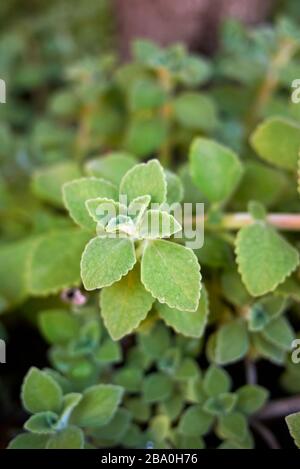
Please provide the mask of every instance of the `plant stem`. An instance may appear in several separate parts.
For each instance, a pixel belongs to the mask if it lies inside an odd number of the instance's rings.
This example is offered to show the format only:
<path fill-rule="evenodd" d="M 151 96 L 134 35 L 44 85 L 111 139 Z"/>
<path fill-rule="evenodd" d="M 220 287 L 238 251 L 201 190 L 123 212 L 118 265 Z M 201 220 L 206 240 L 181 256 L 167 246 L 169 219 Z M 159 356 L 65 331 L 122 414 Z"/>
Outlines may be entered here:
<path fill-rule="evenodd" d="M 250 132 L 256 122 L 261 116 L 262 111 L 271 98 L 277 87 L 279 82 L 280 72 L 290 60 L 297 50 L 297 42 L 285 37 L 279 44 L 277 51 L 271 60 L 264 79 L 260 86 L 255 100 L 247 119 L 247 126 Z"/>
<path fill-rule="evenodd" d="M 252 419 L 251 424 L 253 428 L 260 436 L 262 438 L 269 448 L 274 449 L 279 449 L 281 448 L 279 443 L 274 435 L 266 426 L 261 423 L 256 421 L 257 420 L 253 420 Z"/>
<path fill-rule="evenodd" d="M 290 231 L 300 231 L 300 214 L 284 213 L 275 213 L 273 214 L 267 214 L 266 220 L 269 224 L 281 230 Z M 210 225 L 211 228 L 220 229 L 231 230 L 235 231 L 245 226 L 251 225 L 253 223 L 253 219 L 251 215 L 247 213 L 238 213 L 229 214 L 224 214 L 219 224 L 214 225 Z M 193 220 L 196 223 L 203 223 L 203 219 L 199 217 L 194 217 Z M 207 218 L 205 216 L 204 221 L 205 222 Z"/>
<path fill-rule="evenodd" d="M 245 368 L 246 380 L 247 384 L 253 385 L 257 384 L 257 373 L 255 364 L 253 360 L 249 357 L 248 356 L 245 360 Z"/>
<path fill-rule="evenodd" d="M 260 420 L 267 420 L 279 418 L 284 417 L 292 413 L 299 412 L 300 410 L 300 395 L 292 397 L 274 400 L 270 402 L 258 412 L 254 417 Z"/>

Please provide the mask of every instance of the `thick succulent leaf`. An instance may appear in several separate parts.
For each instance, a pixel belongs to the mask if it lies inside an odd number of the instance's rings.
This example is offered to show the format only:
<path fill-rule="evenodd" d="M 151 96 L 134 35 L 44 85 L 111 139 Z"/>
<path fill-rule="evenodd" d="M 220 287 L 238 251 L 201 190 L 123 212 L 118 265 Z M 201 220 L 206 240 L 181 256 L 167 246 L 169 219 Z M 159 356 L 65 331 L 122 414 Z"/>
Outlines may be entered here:
<path fill-rule="evenodd" d="M 239 442 L 246 438 L 248 429 L 246 417 L 242 414 L 238 412 L 234 412 L 227 415 L 222 416 L 219 421 L 218 432 L 222 438 L 229 439 Z"/>
<path fill-rule="evenodd" d="M 89 199 L 93 199 L 98 197 L 112 199 L 117 199 L 118 195 L 116 187 L 111 183 L 103 179 L 99 179 L 92 177 L 88 178 L 82 178 L 74 180 L 63 185 L 63 193 L 64 203 L 72 219 L 83 228 L 91 231 L 96 228 L 96 223 L 90 216 L 84 203 Z"/>
<path fill-rule="evenodd" d="M 39 296 L 57 292 L 64 288 L 75 286 L 80 284 L 80 260 L 82 252 L 86 243 L 90 237 L 87 233 L 74 228 L 66 230 L 48 233 L 40 237 L 34 245 L 31 257 L 29 262 L 27 275 L 28 277 L 28 288 L 31 294 Z"/>
<path fill-rule="evenodd" d="M 172 327 L 176 332 L 185 336 L 199 338 L 203 336 L 208 319 L 209 309 L 207 294 L 205 288 L 202 288 L 201 295 L 198 307 L 195 312 L 187 311 L 182 311 L 177 309 L 171 308 L 165 304 L 157 303 L 156 307 L 160 316 L 168 326 Z"/>
<path fill-rule="evenodd" d="M 299 263 L 299 255 L 296 249 L 271 227 L 262 222 L 259 222 L 242 228 L 239 232 L 236 241 L 236 251 L 238 267 L 243 281 L 251 295 L 256 296 L 260 296 L 272 291 L 290 275 L 296 268 Z"/>
<path fill-rule="evenodd" d="M 50 203 L 58 207 L 64 207 L 62 193 L 62 188 L 63 184 L 72 180 L 79 178 L 81 174 L 79 166 L 72 162 L 63 162 L 36 170 L 33 175 L 33 179 L 31 185 L 33 193 L 42 200 Z"/>
<path fill-rule="evenodd" d="M 162 167 L 157 160 L 151 160 L 147 163 L 142 163 L 135 166 L 126 173 L 123 178 L 120 185 L 120 194 L 128 196 L 127 197 L 128 204 L 138 197 L 146 195 L 151 195 L 151 202 L 160 204 L 166 201 L 167 187 L 166 178 Z"/>
<path fill-rule="evenodd" d="M 95 237 L 86 246 L 81 259 L 81 277 L 86 290 L 92 290 L 104 287 L 109 286 L 118 281 L 132 269 L 136 261 L 133 241 L 126 238 L 109 238 Z"/>
<path fill-rule="evenodd" d="M 25 422 L 24 427 L 28 431 L 39 434 L 52 434 L 56 432 L 54 426 L 58 419 L 58 415 L 52 412 L 46 411 L 48 412 L 39 412 L 32 416 Z"/>
<path fill-rule="evenodd" d="M 165 174 L 167 183 L 167 198 L 166 202 L 170 205 L 181 202 L 184 196 L 184 188 L 180 178 L 174 173 L 168 170 L 165 170 Z"/>
<path fill-rule="evenodd" d="M 251 144 L 254 149 L 261 158 L 275 166 L 289 170 L 296 171 L 300 145 L 300 127 L 295 123 L 284 118 L 278 117 L 271 117 L 258 126 L 251 136 Z"/>
<path fill-rule="evenodd" d="M 92 199 L 88 199 L 85 203 L 86 208 L 89 214 L 92 218 L 97 224 L 97 228 L 100 223 L 103 228 L 108 224 L 110 220 L 120 215 L 127 215 L 127 207 L 124 205 L 111 199 L 100 197 Z"/>
<path fill-rule="evenodd" d="M 62 405 L 62 391 L 60 387 L 47 373 L 32 366 L 23 380 L 21 397 L 23 405 L 28 412 L 35 413 L 47 411 L 54 412 L 59 412 Z"/>
<path fill-rule="evenodd" d="M 85 166 L 86 172 L 90 175 L 98 178 L 102 178 L 112 183 L 118 187 L 122 178 L 137 162 L 136 158 L 129 154 L 124 152 L 114 152 L 88 161 Z"/>
<path fill-rule="evenodd" d="M 101 313 L 106 327 L 114 340 L 118 340 L 135 329 L 139 324 L 146 317 L 152 306 L 154 299 L 150 293 L 146 291 L 140 280 L 140 269 L 137 267 L 132 270 L 124 277 L 119 281 L 108 287 L 104 288 L 101 293 L 100 300 Z"/>
<path fill-rule="evenodd" d="M 263 337 L 261 333 L 257 333 L 252 335 L 252 341 L 255 348 L 259 355 L 267 359 L 273 363 L 277 364 L 281 364 L 285 361 L 286 351 L 283 349 L 275 345 Z"/>
<path fill-rule="evenodd" d="M 294 332 L 290 324 L 286 318 L 282 317 L 278 317 L 272 321 L 264 328 L 262 332 L 262 336 L 268 341 L 277 347 L 287 351 L 291 350 L 293 341 L 295 337 Z"/>
<path fill-rule="evenodd" d="M 195 255 L 192 250 L 183 246 L 163 240 L 156 240 L 148 243 L 142 257 L 141 279 L 147 290 L 162 303 L 165 303 L 172 308 L 176 308 L 183 311 L 196 311 L 199 303 L 201 284 L 200 266 Z"/>
<path fill-rule="evenodd" d="M 235 189 L 242 175 L 243 169 L 241 164 L 236 154 L 230 149 L 211 140 L 204 138 L 198 138 L 193 141 L 189 154 L 190 162 L 190 172 L 193 180 L 196 185 L 210 202 L 222 202 L 229 198 Z"/>
<path fill-rule="evenodd" d="M 203 388 L 206 394 L 210 397 L 215 397 L 220 394 L 229 392 L 231 385 L 231 380 L 229 375 L 226 371 L 221 368 L 211 365 L 208 369 L 205 375 L 203 382 Z"/>
<path fill-rule="evenodd" d="M 75 408 L 71 416 L 71 422 L 78 426 L 87 427 L 100 427 L 108 423 L 113 417 L 120 403 L 123 394 L 123 390 L 120 386 L 102 384 L 91 387 L 85 390 L 82 398 L 78 405 Z"/>

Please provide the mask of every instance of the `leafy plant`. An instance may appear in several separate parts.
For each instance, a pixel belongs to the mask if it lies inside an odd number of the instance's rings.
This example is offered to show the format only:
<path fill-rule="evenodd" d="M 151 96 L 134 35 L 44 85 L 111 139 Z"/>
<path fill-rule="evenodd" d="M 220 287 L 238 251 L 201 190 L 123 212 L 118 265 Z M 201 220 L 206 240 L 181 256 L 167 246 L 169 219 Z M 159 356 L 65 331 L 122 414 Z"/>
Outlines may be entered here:
<path fill-rule="evenodd" d="M 38 330 L 48 347 L 47 361 L 30 363 L 21 390 L 22 405 L 30 415 L 24 424 L 25 434 L 11 427 L 9 448 L 207 448 L 253 448 L 262 444 L 279 447 L 270 418 L 285 418 L 294 441 L 299 447 L 299 417 L 294 408 L 300 388 L 300 367 L 290 358 L 294 341 L 299 335 L 299 183 L 299 104 L 290 104 L 291 83 L 299 71 L 300 43 L 297 20 L 280 17 L 272 26 L 247 29 L 236 21 L 227 21 L 223 28 L 219 53 L 210 59 L 188 53 L 182 44 L 164 48 L 143 39 L 132 44 L 133 61 L 120 65 L 114 54 L 100 54 L 92 48 L 89 58 L 82 59 L 94 36 L 82 38 L 77 52 L 59 47 L 62 65 L 54 71 L 45 42 L 54 25 L 47 25 L 43 42 L 34 31 L 23 45 L 18 30 L 3 38 L 5 73 L 23 79 L 12 83 L 12 101 L 0 109 L 6 119 L 0 127 L 1 149 L 0 207 L 1 227 L 0 252 L 0 289 L 1 337 L 9 340 L 18 324 Z M 184 209 L 185 202 L 193 205 L 188 217 L 191 227 L 204 230 L 204 246 L 190 249 L 184 219 L 177 215 L 175 208 Z M 27 68 L 17 58 L 28 53 L 32 41 L 41 53 Z M 286 413 L 277 400 L 280 388 L 284 400 Z M 198 213 L 196 203 L 205 203 L 205 214 Z M 72 30 L 65 41 L 74 41 Z M 24 104 L 19 100 L 25 89 Z M 8 384 L 1 378 L 1 389 Z"/>

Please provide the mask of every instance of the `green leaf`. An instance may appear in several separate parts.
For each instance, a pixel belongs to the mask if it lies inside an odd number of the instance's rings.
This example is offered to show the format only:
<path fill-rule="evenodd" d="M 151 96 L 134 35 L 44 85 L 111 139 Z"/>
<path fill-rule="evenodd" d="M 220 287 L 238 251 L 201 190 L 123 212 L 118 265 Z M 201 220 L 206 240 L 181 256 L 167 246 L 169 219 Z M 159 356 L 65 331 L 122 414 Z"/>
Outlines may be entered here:
<path fill-rule="evenodd" d="M 262 330 L 268 323 L 279 316 L 284 310 L 287 305 L 286 299 L 282 297 L 272 296 L 270 295 L 265 297 L 251 305 L 248 317 L 249 325 L 249 330 L 254 331 Z"/>
<path fill-rule="evenodd" d="M 134 397 L 129 399 L 128 399 L 125 404 L 127 408 L 130 412 L 131 413 L 134 420 L 138 422 L 147 422 L 150 418 L 151 413 L 150 410 L 150 405 L 139 398 Z"/>
<path fill-rule="evenodd" d="M 183 434 L 186 436 L 193 436 L 198 437 L 204 435 L 208 433 L 213 423 L 214 417 L 207 413 L 202 409 L 200 405 L 193 405 L 188 408 L 182 415 L 179 424 L 178 429 L 179 433 Z"/>
<path fill-rule="evenodd" d="M 0 276 L 1 280 L 0 285 L 0 295 L 2 299 L 4 309 L 20 303 L 25 299 L 28 293 L 28 288 L 26 271 L 29 260 L 36 241 L 35 239 L 29 239 L 20 241 L 3 244 L 0 248 Z"/>
<path fill-rule="evenodd" d="M 268 341 L 277 347 L 287 351 L 291 350 L 293 341 L 295 337 L 294 332 L 287 319 L 283 317 L 279 317 L 270 322 L 262 331 L 262 336 Z"/>
<path fill-rule="evenodd" d="M 89 388 L 84 391 L 82 399 L 73 411 L 71 418 L 71 422 L 78 426 L 87 427 L 100 427 L 108 423 L 113 417 L 121 401 L 123 393 L 123 389 L 119 386 L 103 384 L 96 385 Z"/>
<path fill-rule="evenodd" d="M 158 210 L 148 210 L 145 214 L 138 227 L 138 236 L 143 239 L 169 238 L 174 234 L 181 231 L 182 227 L 174 217 L 168 213 L 164 211 Z"/>
<path fill-rule="evenodd" d="M 170 428 L 170 421 L 167 415 L 157 415 L 150 420 L 149 427 L 149 431 L 152 438 L 156 441 L 163 441 L 166 437 L 167 439 L 168 435 Z"/>
<path fill-rule="evenodd" d="M 177 420 L 181 413 L 184 406 L 184 400 L 182 396 L 177 394 L 175 394 L 169 398 L 165 401 L 160 404 L 160 408 L 163 414 L 165 412 L 171 421 Z"/>
<path fill-rule="evenodd" d="M 155 360 L 159 360 L 163 356 L 166 351 L 168 351 L 171 345 L 169 330 L 160 323 L 153 328 L 143 334 L 139 334 L 139 341 L 142 351 L 151 359 Z"/>
<path fill-rule="evenodd" d="M 157 307 L 160 317 L 164 320 L 167 325 L 173 328 L 176 332 L 185 336 L 199 338 L 203 336 L 208 319 L 209 309 L 207 294 L 205 288 L 202 288 L 201 295 L 198 307 L 195 312 L 187 311 L 181 311 L 170 307 L 165 304 L 157 303 L 156 307 Z"/>
<path fill-rule="evenodd" d="M 49 437 L 48 435 L 35 434 L 29 433 L 22 433 L 18 435 L 9 443 L 7 450 L 8 449 L 45 449 L 47 441 Z"/>
<path fill-rule="evenodd" d="M 183 185 L 180 178 L 174 173 L 168 170 L 165 170 L 165 173 L 167 185 L 167 203 L 170 205 L 181 202 L 184 196 L 184 190 Z"/>
<path fill-rule="evenodd" d="M 223 393 L 215 397 L 211 397 L 204 403 L 203 410 L 212 415 L 217 416 L 229 414 L 234 408 L 237 401 L 237 397 L 236 394 L 230 393 Z"/>
<path fill-rule="evenodd" d="M 81 174 L 78 166 L 72 162 L 64 162 L 42 168 L 35 171 L 33 175 L 32 185 L 31 185 L 33 193 L 42 200 L 53 204 L 58 207 L 63 207 L 62 188 L 63 184 L 72 180 L 79 178 Z"/>
<path fill-rule="evenodd" d="M 258 126 L 250 138 L 251 145 L 260 157 L 267 162 L 284 169 L 296 171 L 299 151 L 300 147 L 300 128 L 296 123 L 280 117 L 271 117 Z"/>
<path fill-rule="evenodd" d="M 147 315 L 151 308 L 154 300 L 150 293 L 146 291 L 140 280 L 140 268 L 135 268 L 119 281 L 110 286 L 103 289 L 100 298 L 100 303 L 101 313 L 106 327 L 114 340 L 118 340 L 133 331 Z"/>
<path fill-rule="evenodd" d="M 164 103 L 166 98 L 166 94 L 163 88 L 157 81 L 147 77 L 135 80 L 132 85 L 129 89 L 128 96 L 128 103 L 131 111 L 135 111 L 144 110 L 149 110 L 161 107 Z"/>
<path fill-rule="evenodd" d="M 58 419 L 58 415 L 52 412 L 46 411 L 48 412 L 39 412 L 32 416 L 25 422 L 24 427 L 28 431 L 39 434 L 48 434 L 55 433 L 55 429 L 54 426 Z"/>
<path fill-rule="evenodd" d="M 133 219 L 135 224 L 138 225 L 142 219 L 144 215 L 151 200 L 151 196 L 149 195 L 143 195 L 145 196 L 140 196 L 136 198 L 129 204 L 128 209 L 128 215 Z"/>
<path fill-rule="evenodd" d="M 143 385 L 143 393 L 145 402 L 158 402 L 166 400 L 170 395 L 172 391 L 172 383 L 169 377 L 162 373 L 158 372 L 154 373 L 148 375 L 144 380 Z"/>
<path fill-rule="evenodd" d="M 28 277 L 29 291 L 34 295 L 47 295 L 51 293 L 56 293 L 64 288 L 75 286 L 80 284 L 80 257 L 85 245 L 89 238 L 88 234 L 77 229 L 68 229 L 70 230 L 59 231 L 45 234 L 38 239 L 34 246 L 27 273 Z"/>
<path fill-rule="evenodd" d="M 98 362 L 103 363 L 117 363 L 121 361 L 122 355 L 119 343 L 112 341 L 109 337 L 100 347 L 98 352 L 95 357 Z"/>
<path fill-rule="evenodd" d="M 276 346 L 264 338 L 260 333 L 255 333 L 252 337 L 253 344 L 256 350 L 262 357 L 266 358 L 272 362 L 276 364 L 282 364 L 284 361 L 286 353 L 283 349 Z"/>
<path fill-rule="evenodd" d="M 285 419 L 290 433 L 294 440 L 297 447 L 300 448 L 300 412 L 299 412 L 288 415 Z"/>
<path fill-rule="evenodd" d="M 85 203 L 88 199 L 93 199 L 98 197 L 112 199 L 116 199 L 118 196 L 116 187 L 111 183 L 102 179 L 98 179 L 94 177 L 87 178 L 81 178 L 64 184 L 63 189 L 63 193 L 64 203 L 69 212 L 70 215 L 74 222 L 81 226 L 81 227 L 90 231 L 96 228 L 96 223 L 91 218 L 86 208 Z"/>
<path fill-rule="evenodd" d="M 124 143 L 124 147 L 130 152 L 140 157 L 143 157 L 151 154 L 160 148 L 166 140 L 167 136 L 167 128 L 166 121 L 161 117 L 157 115 L 155 116 L 147 116 L 137 116 L 131 119 L 126 135 Z"/>
<path fill-rule="evenodd" d="M 31 367 L 24 379 L 22 386 L 22 391 L 21 395 L 24 408 L 31 413 L 35 413 L 47 411 L 54 412 L 59 412 L 62 405 L 62 391 L 59 385 L 46 373 L 34 367 Z"/>
<path fill-rule="evenodd" d="M 256 296 L 260 296 L 272 291 L 290 275 L 296 268 L 299 263 L 299 255 L 296 249 L 292 246 L 279 234 L 271 227 L 261 222 L 260 222 L 242 228 L 239 232 L 236 241 L 236 251 L 238 267 L 243 281 L 251 295 Z"/>
<path fill-rule="evenodd" d="M 42 333 L 48 342 L 53 344 L 58 343 L 65 343 L 75 338 L 78 334 L 80 326 L 77 318 L 73 316 L 69 313 L 63 310 L 53 310 L 42 311 L 39 316 L 39 325 Z"/>
<path fill-rule="evenodd" d="M 100 428 L 95 429 L 93 432 L 93 436 L 99 440 L 112 442 L 116 443 L 121 441 L 123 437 L 126 433 L 129 427 L 131 420 L 131 416 L 127 409 L 119 408 L 116 412 L 114 416 L 107 424 Z"/>
<path fill-rule="evenodd" d="M 102 178 L 112 183 L 116 186 L 119 186 L 122 178 L 130 168 L 131 169 L 137 162 L 136 158 L 129 154 L 125 152 L 113 152 L 104 156 L 93 159 L 88 161 L 85 166 L 86 172 L 90 175 L 98 178 Z"/>
<path fill-rule="evenodd" d="M 215 104 L 211 98 L 203 93 L 195 92 L 182 92 L 175 98 L 173 102 L 174 116 L 177 122 L 185 128 L 195 130 L 211 131 L 215 129 L 217 125 L 217 112 Z"/>
<path fill-rule="evenodd" d="M 111 199 L 100 197 L 92 199 L 88 199 L 85 203 L 86 208 L 89 214 L 95 222 L 105 228 L 110 220 L 120 215 L 127 215 L 127 207 L 124 205 Z"/>
<path fill-rule="evenodd" d="M 63 396 L 63 410 L 56 425 L 56 429 L 61 429 L 65 428 L 73 411 L 78 404 L 81 400 L 82 398 L 82 394 L 74 392 L 72 392 Z"/>
<path fill-rule="evenodd" d="M 109 286 L 118 281 L 132 269 L 136 261 L 133 241 L 126 238 L 107 238 L 95 237 L 86 246 L 81 259 L 81 277 L 86 290 L 92 290 L 104 287 Z"/>
<path fill-rule="evenodd" d="M 238 410 L 246 414 L 246 415 L 250 415 L 256 412 L 263 407 L 267 400 L 270 393 L 264 388 L 260 386 L 256 385 L 245 385 L 240 388 L 237 391 L 238 400 L 237 405 Z"/>
<path fill-rule="evenodd" d="M 150 160 L 149 162 L 136 165 L 126 173 L 122 179 L 120 186 L 120 194 L 126 195 L 129 203 L 138 197 L 150 194 L 152 203 L 162 203 L 166 201 L 167 187 L 166 178 L 163 169 L 158 160 Z"/>
<path fill-rule="evenodd" d="M 231 196 L 241 178 L 243 170 L 242 166 L 236 154 L 230 149 L 211 140 L 204 138 L 198 138 L 193 141 L 189 154 L 190 162 L 190 170 L 193 181 L 196 185 L 210 202 L 223 202 Z"/>
<path fill-rule="evenodd" d="M 54 435 L 50 437 L 46 446 L 47 449 L 83 449 L 84 445 L 84 435 L 81 429 L 74 426 L 70 426 L 58 432 Z"/>
<path fill-rule="evenodd" d="M 246 354 L 249 345 L 246 324 L 243 320 L 238 319 L 232 321 L 229 323 L 221 326 L 218 330 L 216 334 L 215 356 L 215 360 L 217 364 L 222 365 L 232 363 L 237 361 L 241 359 Z"/>
<path fill-rule="evenodd" d="M 203 387 L 206 394 L 211 397 L 215 397 L 220 394 L 229 392 L 231 385 L 231 381 L 230 377 L 226 371 L 221 368 L 217 367 L 218 366 L 211 365 L 208 369 L 205 375 L 203 382 Z"/>
<path fill-rule="evenodd" d="M 200 266 L 195 255 L 192 250 L 183 246 L 163 240 L 156 240 L 148 243 L 142 256 L 141 279 L 146 289 L 156 298 L 162 303 L 165 303 L 172 308 L 176 308 L 183 311 L 196 311 L 199 303 L 201 284 Z"/>
<path fill-rule="evenodd" d="M 245 439 L 247 435 L 247 430 L 248 430 L 246 417 L 242 414 L 238 412 L 234 412 L 227 415 L 222 416 L 219 421 L 218 430 L 218 434 L 220 434 L 222 438 L 236 440 L 239 442 Z"/>
<path fill-rule="evenodd" d="M 118 385 L 123 387 L 128 392 L 138 392 L 140 391 L 143 378 L 142 370 L 138 368 L 131 367 L 127 367 L 119 370 L 115 372 L 114 383 Z"/>

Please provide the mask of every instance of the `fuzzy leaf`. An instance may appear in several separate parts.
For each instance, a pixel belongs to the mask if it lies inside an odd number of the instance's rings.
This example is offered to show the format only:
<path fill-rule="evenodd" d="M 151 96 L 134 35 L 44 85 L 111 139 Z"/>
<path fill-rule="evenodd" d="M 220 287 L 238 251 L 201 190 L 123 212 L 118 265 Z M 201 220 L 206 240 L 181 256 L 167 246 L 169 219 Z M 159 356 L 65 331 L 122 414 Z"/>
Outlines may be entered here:
<path fill-rule="evenodd" d="M 25 429 L 31 432 L 39 434 L 48 434 L 55 433 L 55 429 L 54 426 L 58 419 L 58 415 L 52 412 L 46 411 L 48 412 L 41 412 L 37 413 L 29 418 L 26 422 L 24 426 Z"/>
<path fill-rule="evenodd" d="M 256 385 L 245 385 L 240 388 L 237 391 L 238 400 L 237 405 L 238 410 L 248 415 L 250 415 L 258 411 L 262 407 L 263 407 L 266 402 L 268 398 L 269 392 L 264 388 L 260 386 Z"/>
<path fill-rule="evenodd" d="M 124 205 L 111 199 L 100 197 L 92 199 L 88 199 L 85 203 L 86 208 L 89 214 L 96 223 L 101 225 L 104 229 L 106 227 L 110 220 L 120 215 L 127 215 L 127 207 Z"/>
<path fill-rule="evenodd" d="M 224 325 L 219 328 L 216 334 L 215 356 L 215 360 L 217 364 L 221 365 L 235 362 L 241 359 L 246 353 L 248 349 L 248 338 L 246 325 L 244 321 L 240 320 L 234 320 L 229 323 Z"/>
<path fill-rule="evenodd" d="M 273 363 L 278 364 L 282 364 L 284 361 L 286 353 L 283 349 L 276 346 L 264 338 L 259 332 L 258 334 L 254 334 L 252 338 L 253 344 L 257 352 L 263 357 L 269 359 Z"/>
<path fill-rule="evenodd" d="M 133 241 L 126 238 L 107 238 L 95 237 L 86 246 L 81 259 L 81 275 L 84 286 L 86 290 L 92 290 L 104 287 L 109 286 L 118 281 L 132 269 L 136 261 Z"/>
<path fill-rule="evenodd" d="M 32 189 L 35 195 L 44 201 L 51 203 L 58 207 L 63 207 L 62 188 L 63 184 L 72 180 L 79 178 L 81 174 L 78 166 L 71 162 L 63 162 L 36 170 L 33 176 L 32 185 Z"/>
<path fill-rule="evenodd" d="M 108 423 L 113 417 L 120 403 L 123 394 L 123 390 L 120 386 L 102 384 L 96 385 L 89 388 L 84 391 L 83 396 L 81 400 L 74 410 L 71 416 L 71 422 L 79 426 L 86 427 L 100 427 Z"/>
<path fill-rule="evenodd" d="M 296 123 L 280 117 L 271 117 L 258 126 L 251 136 L 251 145 L 260 157 L 267 162 L 284 169 L 296 171 L 299 151 L 300 147 L 300 128 Z"/>
<path fill-rule="evenodd" d="M 237 401 L 237 397 L 236 394 L 230 393 L 224 393 L 214 397 L 210 397 L 205 403 L 203 407 L 203 410 L 212 415 L 217 416 L 229 414 L 234 408 Z"/>
<path fill-rule="evenodd" d="M 84 435 L 81 429 L 74 426 L 70 426 L 58 432 L 49 438 L 46 448 L 49 449 L 82 449 L 84 446 Z"/>
<path fill-rule="evenodd" d="M 145 214 L 138 227 L 138 236 L 143 239 L 169 238 L 174 234 L 182 230 L 181 226 L 173 216 L 164 211 L 156 210 L 148 210 Z"/>
<path fill-rule="evenodd" d="M 114 379 L 114 383 L 118 385 L 123 387 L 128 392 L 138 392 L 140 391 L 143 378 L 142 370 L 138 368 L 131 367 L 127 367 L 119 370 L 115 373 Z"/>
<path fill-rule="evenodd" d="M 174 173 L 168 170 L 165 170 L 165 174 L 167 183 L 167 203 L 170 205 L 181 202 L 184 196 L 184 190 L 183 185 L 179 177 Z"/>
<path fill-rule="evenodd" d="M 89 238 L 88 234 L 77 229 L 70 229 L 62 231 L 51 232 L 41 236 L 34 246 L 28 269 L 28 277 L 29 291 L 34 295 L 45 295 L 51 293 L 55 293 L 64 288 L 75 286 L 80 284 L 80 257 L 85 245 Z"/>
<path fill-rule="evenodd" d="M 150 293 L 162 303 L 165 303 L 172 308 L 176 308 L 183 311 L 196 311 L 199 303 L 201 282 L 200 268 L 197 259 L 192 250 L 183 246 L 163 240 L 156 240 L 151 242 L 147 245 L 143 254 L 142 261 L 141 276 L 143 284 Z"/>
<path fill-rule="evenodd" d="M 41 312 L 39 318 L 39 324 L 43 335 L 49 343 L 55 344 L 56 343 L 65 343 L 72 339 L 76 337 L 79 331 L 79 323 L 76 318 L 66 311 L 62 310 L 53 310 L 55 309 Z"/>
<path fill-rule="evenodd" d="M 238 412 L 234 412 L 227 415 L 222 416 L 219 421 L 218 432 L 222 437 L 222 438 L 229 439 L 237 440 L 238 442 L 243 440 L 247 434 L 247 421 L 244 415 Z"/>
<path fill-rule="evenodd" d="M 101 293 L 100 300 L 101 313 L 106 327 L 114 340 L 118 340 L 135 329 L 139 324 L 146 317 L 152 306 L 154 299 L 150 293 L 146 291 L 140 280 L 140 269 L 135 268 L 119 281 L 108 287 L 104 288 Z"/>
<path fill-rule="evenodd" d="M 35 413 L 47 411 L 54 412 L 59 412 L 62 404 L 62 391 L 60 387 L 47 373 L 32 366 L 26 375 L 22 385 L 22 394 L 21 394 L 23 405 L 28 412 Z"/>
<path fill-rule="evenodd" d="M 120 408 L 116 412 L 114 416 L 107 424 L 100 428 L 95 429 L 93 432 L 93 436 L 103 441 L 113 442 L 115 443 L 120 442 L 127 431 L 129 427 L 131 419 L 131 416 L 127 409 Z"/>
<path fill-rule="evenodd" d="M 92 220 L 86 208 L 85 203 L 88 199 L 93 199 L 98 197 L 112 199 L 116 199 L 118 196 L 116 187 L 108 181 L 91 177 L 89 178 L 81 178 L 64 184 L 63 189 L 63 193 L 64 203 L 72 219 L 83 228 L 91 231 L 96 228 L 96 224 L 94 220 Z"/>
<path fill-rule="evenodd" d="M 130 169 L 138 162 L 132 155 L 124 152 L 114 152 L 88 161 L 85 166 L 87 173 L 92 176 L 99 178 L 102 178 L 112 183 L 118 187 L 122 178 L 126 173 Z"/>
<path fill-rule="evenodd" d="M 29 433 L 22 433 L 18 435 L 8 444 L 8 449 L 45 449 L 47 441 L 49 437 L 48 435 L 35 434 Z"/>
<path fill-rule="evenodd" d="M 211 140 L 204 138 L 198 138 L 193 141 L 189 154 L 190 162 L 190 170 L 193 180 L 196 185 L 207 198 L 211 202 L 221 202 L 229 198 L 235 189 L 242 175 L 243 168 L 236 154 L 230 149 Z"/>
<path fill-rule="evenodd" d="M 161 117 L 157 115 L 155 116 L 144 115 L 140 116 L 137 116 L 131 119 L 124 142 L 125 149 L 140 157 L 146 156 L 156 151 L 165 142 L 167 135 L 167 128 L 166 121 Z"/>
<path fill-rule="evenodd" d="M 300 412 L 299 412 L 288 415 L 285 419 L 290 433 L 294 440 L 297 447 L 300 448 Z"/>
<path fill-rule="evenodd" d="M 213 423 L 214 417 L 207 413 L 202 409 L 200 405 L 193 405 L 188 408 L 182 415 L 179 424 L 178 429 L 179 433 L 183 434 L 186 436 L 193 436 L 198 437 L 204 435 L 208 433 Z"/>
<path fill-rule="evenodd" d="M 172 383 L 169 377 L 162 373 L 153 373 L 149 375 L 144 379 L 143 386 L 143 393 L 145 402 L 158 402 L 166 400 L 170 395 L 172 391 Z"/>
<path fill-rule="evenodd" d="M 242 228 L 239 232 L 236 241 L 236 249 L 237 261 L 242 279 L 248 290 L 254 296 L 260 296 L 272 291 L 290 275 L 296 268 L 299 262 L 299 255 L 296 249 L 292 246 L 279 234 L 270 226 L 260 222 Z"/>
<path fill-rule="evenodd" d="M 146 195 L 151 195 L 151 203 L 162 203 L 166 201 L 167 185 L 165 175 L 162 167 L 157 160 L 151 160 L 147 163 L 142 163 L 135 166 L 126 173 L 123 178 L 120 185 L 120 194 L 126 195 L 128 199 L 128 203 L 132 202 L 135 198 Z"/>
<path fill-rule="evenodd" d="M 215 104 L 210 97 L 202 93 L 194 92 L 182 92 L 177 96 L 173 102 L 174 110 L 174 116 L 179 124 L 188 129 L 210 131 L 214 130 L 217 124 L 217 116 Z"/>
<path fill-rule="evenodd" d="M 203 336 L 208 317 L 209 311 L 207 294 L 205 289 L 203 288 L 201 292 L 201 295 L 198 307 L 195 312 L 187 311 L 181 311 L 177 309 L 171 308 L 165 304 L 157 303 L 156 307 L 157 307 L 160 317 L 164 320 L 166 324 L 174 329 L 178 333 L 183 335 L 187 337 L 192 337 L 199 338 Z"/>
<path fill-rule="evenodd" d="M 203 385 L 204 390 L 207 395 L 211 397 L 215 397 L 220 394 L 229 392 L 231 385 L 231 381 L 230 377 L 226 371 L 221 368 L 211 365 L 207 371 L 204 378 Z"/>
<path fill-rule="evenodd" d="M 262 331 L 262 336 L 268 341 L 277 347 L 287 351 L 292 349 L 292 342 L 295 337 L 293 330 L 289 323 L 287 319 L 283 317 L 279 317 L 270 322 Z"/>

